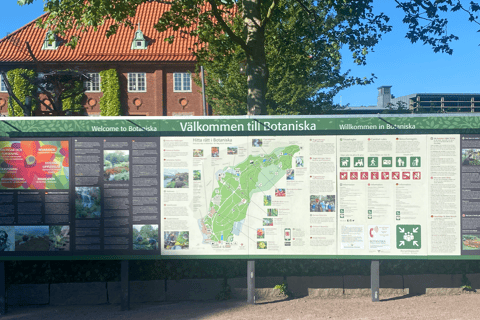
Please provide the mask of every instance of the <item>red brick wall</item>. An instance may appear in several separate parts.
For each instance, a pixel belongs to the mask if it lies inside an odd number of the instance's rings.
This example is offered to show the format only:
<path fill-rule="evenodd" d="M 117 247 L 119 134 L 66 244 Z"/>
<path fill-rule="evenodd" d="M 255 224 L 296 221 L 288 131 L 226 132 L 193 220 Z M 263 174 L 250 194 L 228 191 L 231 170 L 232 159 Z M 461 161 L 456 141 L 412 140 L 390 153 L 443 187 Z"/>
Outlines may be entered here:
<path fill-rule="evenodd" d="M 59 69 L 64 70 L 68 68 L 75 69 L 85 72 L 98 72 L 109 69 L 114 68 L 118 71 L 121 85 L 121 104 L 125 115 L 152 116 L 191 115 L 202 116 L 203 112 L 201 88 L 194 83 L 192 78 L 192 92 L 173 92 L 173 72 L 194 72 L 194 64 L 183 64 L 137 63 L 131 62 L 129 63 L 106 63 L 102 64 L 94 63 L 51 65 L 46 66 L 44 70 L 52 70 Z M 146 92 L 128 92 L 128 72 L 146 72 Z M 89 115 L 96 115 L 100 114 L 100 97 L 104 94 L 100 92 L 85 92 L 84 106 L 86 111 Z M 0 91 L 0 114 L 8 114 L 8 94 Z M 187 103 L 182 106 L 182 101 Z M 41 110 L 47 110 L 43 106 Z"/>
<path fill-rule="evenodd" d="M 177 67 L 171 66 L 165 69 L 166 73 L 166 79 L 165 83 L 166 85 L 165 92 L 167 93 L 165 98 L 166 111 L 165 115 L 170 116 L 174 115 L 178 116 L 183 115 L 189 115 L 202 116 L 203 114 L 202 97 L 201 88 L 194 83 L 192 73 L 191 85 L 192 89 L 191 92 L 174 92 L 173 87 L 173 73 L 178 72 L 194 72 L 194 67 L 180 66 Z M 182 105 L 182 99 L 186 100 L 186 105 Z"/>

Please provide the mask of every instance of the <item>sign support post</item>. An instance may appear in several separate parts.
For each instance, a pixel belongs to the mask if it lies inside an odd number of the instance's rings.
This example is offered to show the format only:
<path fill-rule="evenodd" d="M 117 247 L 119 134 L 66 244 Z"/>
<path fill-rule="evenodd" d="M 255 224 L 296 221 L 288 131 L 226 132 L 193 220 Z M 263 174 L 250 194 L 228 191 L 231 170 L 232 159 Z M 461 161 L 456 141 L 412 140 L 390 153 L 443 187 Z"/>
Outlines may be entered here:
<path fill-rule="evenodd" d="M 5 262 L 1 260 L 0 265 L 0 315 L 5 315 L 6 313 L 6 292 L 5 273 Z"/>
<path fill-rule="evenodd" d="M 379 295 L 380 279 L 379 264 L 379 260 L 372 260 L 371 263 L 371 284 L 372 302 L 378 302 L 379 300 Z"/>
<path fill-rule="evenodd" d="M 247 261 L 247 303 L 250 304 L 255 304 L 255 261 Z"/>
<path fill-rule="evenodd" d="M 127 260 L 122 260 L 121 263 L 121 311 L 128 311 L 130 308 L 130 296 L 129 275 L 129 261 Z"/>

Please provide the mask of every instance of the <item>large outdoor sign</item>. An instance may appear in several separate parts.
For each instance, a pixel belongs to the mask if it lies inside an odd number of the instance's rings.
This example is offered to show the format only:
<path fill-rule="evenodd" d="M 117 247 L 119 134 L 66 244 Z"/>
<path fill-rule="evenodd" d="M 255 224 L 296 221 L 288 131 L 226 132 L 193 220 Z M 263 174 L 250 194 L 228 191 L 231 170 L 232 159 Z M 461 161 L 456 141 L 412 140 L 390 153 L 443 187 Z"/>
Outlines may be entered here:
<path fill-rule="evenodd" d="M 454 116 L 288 117 L 128 118 L 69 118 L 55 119 L 35 118 L 24 120 L 4 118 L 0 123 L 0 260 L 40 259 L 239 258 L 365 258 L 478 259 L 480 255 L 480 117 L 473 115 Z"/>

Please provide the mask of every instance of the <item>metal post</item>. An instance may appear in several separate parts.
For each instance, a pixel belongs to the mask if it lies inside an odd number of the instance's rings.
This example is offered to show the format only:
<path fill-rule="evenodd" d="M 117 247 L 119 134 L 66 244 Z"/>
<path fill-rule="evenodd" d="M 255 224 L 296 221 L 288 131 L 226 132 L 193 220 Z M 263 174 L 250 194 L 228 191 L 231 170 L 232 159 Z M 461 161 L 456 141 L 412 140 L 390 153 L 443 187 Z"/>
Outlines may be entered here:
<path fill-rule="evenodd" d="M 378 302 L 379 300 L 379 296 L 380 278 L 379 265 L 379 261 L 377 260 L 372 260 L 371 263 L 371 286 L 372 298 L 372 302 Z"/>
<path fill-rule="evenodd" d="M 255 261 L 247 261 L 247 303 L 250 304 L 255 304 Z"/>
<path fill-rule="evenodd" d="M 5 315 L 6 313 L 6 292 L 5 273 L 5 262 L 1 260 L 0 265 L 0 315 Z"/>
<path fill-rule="evenodd" d="M 127 260 L 122 260 L 121 263 L 121 311 L 126 311 L 130 309 L 130 296 L 129 275 L 129 261 Z"/>

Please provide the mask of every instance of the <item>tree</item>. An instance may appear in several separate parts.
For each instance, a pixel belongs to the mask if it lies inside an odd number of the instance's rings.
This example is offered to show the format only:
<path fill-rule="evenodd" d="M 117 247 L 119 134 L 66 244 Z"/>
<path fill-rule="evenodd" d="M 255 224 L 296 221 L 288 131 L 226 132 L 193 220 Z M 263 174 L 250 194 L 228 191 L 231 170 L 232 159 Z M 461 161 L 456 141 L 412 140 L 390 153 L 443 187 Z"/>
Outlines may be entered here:
<path fill-rule="evenodd" d="M 353 84 L 369 84 L 373 79 L 348 77 L 348 73 L 340 73 L 341 56 L 337 53 L 340 46 L 338 40 L 338 33 L 334 30 L 337 25 L 325 26 L 320 19 L 311 19 L 308 13 L 296 2 L 291 3 L 287 0 L 280 0 L 278 6 L 278 13 L 273 17 L 266 30 L 265 42 L 266 60 L 270 75 L 267 82 L 266 103 L 266 113 L 271 114 L 315 114 L 324 113 L 332 108 L 332 98 L 340 90 Z M 246 75 L 239 73 L 239 65 L 246 60 L 245 52 L 237 44 L 228 55 L 223 52 L 213 52 L 217 47 L 210 46 L 206 56 L 201 59 L 206 71 L 206 93 L 214 113 L 221 115 L 244 114 L 247 109 L 247 86 Z M 196 77 L 197 82 L 200 83 L 200 78 Z M 213 55 L 215 59 L 208 59 Z"/>
<path fill-rule="evenodd" d="M 246 63 L 247 107 L 249 112 L 267 114 L 267 85 L 270 75 L 266 48 L 273 36 L 277 36 L 281 49 L 284 45 L 280 34 L 271 25 L 289 23 L 282 14 L 295 8 L 302 11 L 304 21 L 310 24 L 313 39 L 321 39 L 324 35 L 328 41 L 315 41 L 311 59 L 315 60 L 330 56 L 335 60 L 342 46 L 347 46 L 352 53 L 355 61 L 360 64 L 365 64 L 367 52 L 381 39 L 382 33 L 390 31 L 390 27 L 386 25 L 389 19 L 382 13 L 376 16 L 372 12 L 372 0 L 185 0 L 126 0 L 104 1 L 72 1 L 44 0 L 45 10 L 51 13 L 40 25 L 52 29 L 54 33 L 65 36 L 65 30 L 74 30 L 83 31 L 90 27 L 96 28 L 107 19 L 113 19 L 114 23 L 109 28 L 105 36 L 113 35 L 121 24 L 133 27 L 129 18 L 133 17 L 138 6 L 146 2 L 156 2 L 171 6 L 170 10 L 163 14 L 155 26 L 158 31 L 181 29 L 185 33 L 198 37 L 199 41 L 196 48 L 196 54 L 201 64 L 233 53 L 244 54 Z M 410 26 L 407 36 L 412 42 L 421 41 L 432 46 L 435 52 L 453 53 L 448 43 L 459 38 L 454 35 L 448 35 L 445 30 L 448 20 L 442 17 L 443 13 L 461 11 L 467 12 L 469 20 L 478 23 L 476 14 L 480 9 L 478 2 L 472 2 L 467 6 L 463 5 L 460 0 L 410 0 L 406 1 L 396 0 L 397 6 L 405 12 L 404 22 Z M 69 45 L 74 47 L 80 38 L 79 33 L 70 40 Z M 29 4 L 36 0 L 17 0 L 20 5 Z M 173 35 L 167 40 L 174 41 Z"/>
<path fill-rule="evenodd" d="M 329 55 L 335 60 L 339 60 L 339 49 L 345 45 L 352 51 L 355 61 L 360 64 L 364 64 L 367 53 L 381 38 L 381 34 L 390 30 L 386 23 L 389 19 L 383 14 L 373 15 L 371 0 L 344 0 L 340 1 L 326 0 L 317 1 L 311 0 L 290 0 L 283 2 L 279 0 L 156 0 L 69 1 L 45 0 L 45 10 L 51 13 L 46 20 L 38 24 L 50 29 L 56 34 L 65 36 L 65 30 L 74 30 L 83 31 L 90 27 L 96 28 L 107 19 L 113 19 L 114 23 L 109 28 L 106 35 L 114 34 L 120 25 L 133 26 L 129 18 L 134 16 L 138 6 L 145 2 L 158 2 L 170 5 L 170 11 L 165 12 L 154 27 L 161 32 L 168 29 L 181 30 L 200 39 L 195 50 L 200 63 L 228 55 L 240 50 L 244 54 L 246 62 L 247 104 L 249 112 L 267 114 L 266 92 L 270 73 L 267 65 L 266 38 L 271 24 L 287 23 L 283 16 L 284 10 L 295 10 L 303 12 L 303 18 L 306 25 L 310 24 L 309 37 L 314 40 L 309 58 L 319 62 Z M 79 34 L 71 38 L 69 44 L 74 47 L 80 38 Z M 31 3 L 36 0 L 17 0 L 20 5 Z M 281 35 L 277 34 L 277 41 L 282 45 Z M 322 41 L 317 41 L 321 36 L 325 36 Z M 174 41 L 174 37 L 169 37 L 168 41 Z M 329 70 L 333 66 L 327 63 Z"/>
<path fill-rule="evenodd" d="M 61 114 L 65 111 L 72 112 L 79 112 L 78 108 L 79 102 L 82 98 L 85 90 L 83 86 L 83 80 L 88 80 L 89 78 L 79 71 L 70 70 L 58 71 L 52 71 L 44 74 L 40 78 L 35 71 L 23 69 L 12 69 L 6 75 L 4 71 L 0 72 L 9 96 L 9 102 L 10 108 L 9 115 L 14 116 L 31 116 L 33 103 L 27 103 L 26 97 L 29 96 L 55 114 Z M 42 94 L 46 100 L 39 99 Z"/>
<path fill-rule="evenodd" d="M 467 6 L 459 0 L 437 0 L 433 1 L 427 0 L 413 0 L 405 1 L 395 0 L 397 7 L 403 10 L 405 14 L 403 22 L 408 24 L 409 30 L 406 36 L 413 43 L 421 40 L 424 44 L 429 45 L 433 48 L 434 52 L 442 52 L 452 54 L 454 50 L 450 48 L 449 43 L 459 38 L 452 34 L 447 34 L 447 30 L 448 20 L 445 16 L 450 12 L 463 12 L 467 14 L 469 21 L 479 25 L 477 12 L 480 12 L 480 6 L 478 2 L 470 1 Z"/>

